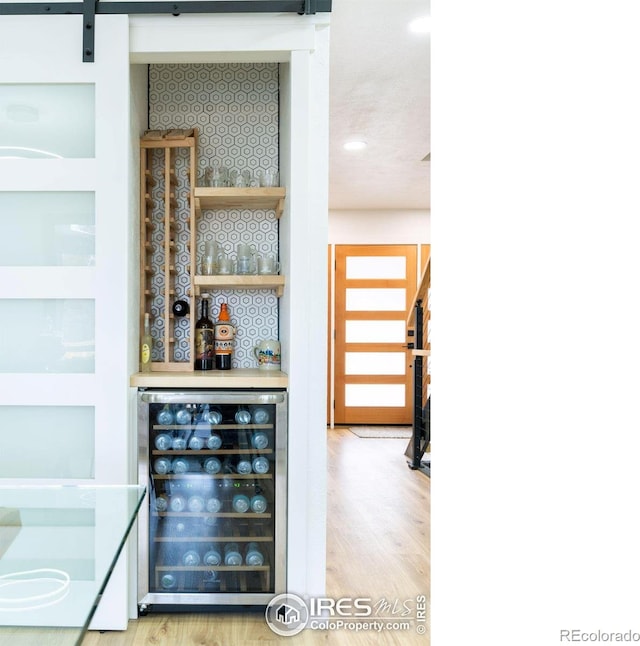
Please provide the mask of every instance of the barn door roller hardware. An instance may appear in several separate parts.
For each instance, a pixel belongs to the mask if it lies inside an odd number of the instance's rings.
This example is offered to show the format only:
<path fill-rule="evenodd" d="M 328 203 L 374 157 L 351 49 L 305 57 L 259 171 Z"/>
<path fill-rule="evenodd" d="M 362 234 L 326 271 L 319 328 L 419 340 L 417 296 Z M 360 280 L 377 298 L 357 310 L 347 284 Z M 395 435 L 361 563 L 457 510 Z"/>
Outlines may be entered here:
<path fill-rule="evenodd" d="M 95 14 L 169 14 L 173 16 L 190 13 L 210 14 L 221 13 L 296 13 L 300 15 L 309 15 L 318 12 L 330 12 L 332 0 L 188 0 L 184 1 L 114 2 L 95 0 L 83 0 L 79 2 L 68 2 L 0 3 L 0 15 L 42 15 L 83 14 L 83 62 L 94 62 Z"/>

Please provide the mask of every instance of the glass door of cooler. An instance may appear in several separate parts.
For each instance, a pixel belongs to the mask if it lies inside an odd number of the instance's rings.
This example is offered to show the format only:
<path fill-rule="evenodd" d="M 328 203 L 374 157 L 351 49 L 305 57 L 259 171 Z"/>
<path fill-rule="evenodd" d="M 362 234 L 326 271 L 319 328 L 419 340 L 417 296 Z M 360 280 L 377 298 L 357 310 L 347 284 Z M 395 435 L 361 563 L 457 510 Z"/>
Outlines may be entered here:
<path fill-rule="evenodd" d="M 151 605 L 254 604 L 268 603 L 274 595 L 284 591 L 285 582 L 286 464 L 286 392 L 197 392 L 141 391 L 139 395 L 139 418 L 140 482 L 148 485 L 147 502 L 140 514 L 139 533 L 139 607 L 141 613 L 149 612 Z"/>

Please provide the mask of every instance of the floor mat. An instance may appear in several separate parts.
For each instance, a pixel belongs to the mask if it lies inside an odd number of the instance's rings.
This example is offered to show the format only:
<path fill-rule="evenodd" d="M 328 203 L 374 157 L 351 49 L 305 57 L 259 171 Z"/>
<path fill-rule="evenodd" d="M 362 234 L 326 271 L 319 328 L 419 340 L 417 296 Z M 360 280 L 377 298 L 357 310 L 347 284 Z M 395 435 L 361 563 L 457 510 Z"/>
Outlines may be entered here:
<path fill-rule="evenodd" d="M 350 432 L 360 438 L 369 439 L 381 438 L 398 439 L 410 439 L 412 435 L 412 427 L 400 427 L 386 426 L 358 426 L 354 427 L 349 427 Z"/>

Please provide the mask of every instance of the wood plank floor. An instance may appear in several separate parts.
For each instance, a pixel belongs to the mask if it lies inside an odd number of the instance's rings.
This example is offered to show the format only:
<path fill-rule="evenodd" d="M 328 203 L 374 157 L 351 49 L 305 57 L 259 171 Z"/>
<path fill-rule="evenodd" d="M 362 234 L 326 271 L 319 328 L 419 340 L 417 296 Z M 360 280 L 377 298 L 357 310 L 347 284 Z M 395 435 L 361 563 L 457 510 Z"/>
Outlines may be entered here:
<path fill-rule="evenodd" d="M 294 637 L 280 637 L 273 633 L 265 622 L 263 612 L 234 613 L 220 612 L 202 614 L 180 613 L 165 614 L 153 613 L 130 622 L 127 632 L 89 632 L 81 646 L 263 646 L 279 643 L 301 646 L 333 645 L 338 646 L 383 645 L 396 646 L 427 646 L 430 642 L 428 634 L 417 634 L 416 597 L 424 594 L 429 600 L 430 580 L 430 479 L 423 474 L 408 468 L 404 454 L 408 441 L 403 439 L 360 439 L 345 428 L 328 429 L 328 480 L 327 597 L 335 599 L 342 597 L 366 597 L 377 603 L 396 604 L 395 621 L 410 621 L 410 630 L 384 630 L 380 632 L 346 630 L 305 630 Z M 404 619 L 400 614 L 405 603 L 412 611 Z M 392 616 L 392 611 L 388 610 L 383 616 Z"/>

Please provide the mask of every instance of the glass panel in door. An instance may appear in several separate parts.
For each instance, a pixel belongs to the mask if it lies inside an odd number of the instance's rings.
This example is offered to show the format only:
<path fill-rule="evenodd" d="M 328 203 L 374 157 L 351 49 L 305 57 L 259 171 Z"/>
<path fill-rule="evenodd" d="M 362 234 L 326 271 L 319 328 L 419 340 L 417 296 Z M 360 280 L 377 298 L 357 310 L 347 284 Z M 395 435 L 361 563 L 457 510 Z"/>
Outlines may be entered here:
<path fill-rule="evenodd" d="M 0 256 L 0 408 L 18 403 L 30 431 L 22 440 L 27 446 L 39 441 L 51 466 L 12 460 L 21 469 L 2 470 L 0 478 L 57 478 L 61 480 L 94 479 L 101 483 L 124 482 L 129 474 L 128 403 L 124 391 L 129 363 L 127 325 L 129 295 L 129 257 L 130 161 L 128 22 L 127 16 L 96 16 L 96 61 L 83 64 L 81 44 L 82 17 L 68 15 L 24 16 L 3 16 L 0 22 L 0 60 L 12 63 L 0 66 Z M 92 412 L 84 420 L 82 434 L 70 417 L 69 429 L 57 429 L 66 413 L 72 416 L 76 407 Z M 53 424 L 41 423 L 44 408 Z M 71 456 L 79 468 L 64 467 Z"/>

